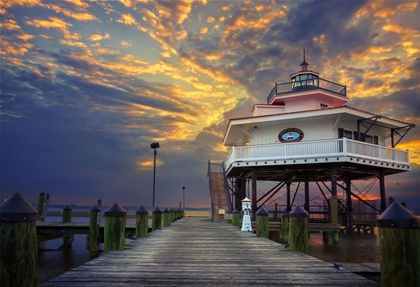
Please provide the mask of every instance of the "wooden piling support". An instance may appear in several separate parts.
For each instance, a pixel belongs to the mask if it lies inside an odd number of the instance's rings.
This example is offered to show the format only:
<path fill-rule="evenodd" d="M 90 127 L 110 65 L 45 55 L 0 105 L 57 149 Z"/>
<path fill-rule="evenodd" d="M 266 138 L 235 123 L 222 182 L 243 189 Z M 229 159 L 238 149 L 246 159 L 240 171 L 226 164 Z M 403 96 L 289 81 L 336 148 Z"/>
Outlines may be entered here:
<path fill-rule="evenodd" d="M 416 286 L 420 286 L 420 220 L 414 215 L 397 202 L 393 202 L 382 214 L 377 221 L 379 229 L 379 236 L 381 276 L 381 283 L 383 287 Z"/>
<path fill-rule="evenodd" d="M 38 216 L 37 210 L 22 196 L 18 193 L 16 193 L 0 206 L 0 286 L 15 287 L 19 287 L 23 286 L 34 287 L 38 287 L 38 251 L 37 244 L 36 223 Z"/>
<path fill-rule="evenodd" d="M 281 240 L 284 242 L 288 242 L 289 234 L 289 221 L 288 214 L 286 213 L 284 213 L 281 218 Z"/>
<path fill-rule="evenodd" d="M 163 211 L 163 226 L 169 226 L 170 224 L 170 212 L 168 208 L 165 208 Z"/>
<path fill-rule="evenodd" d="M 74 240 L 74 235 L 64 235 L 63 238 L 63 244 L 57 249 L 62 250 L 66 248 L 70 248 L 72 247 L 72 243 Z M 67 205 L 62 211 L 62 222 L 65 223 L 70 223 L 71 221 L 72 211 L 71 207 Z"/>
<path fill-rule="evenodd" d="M 232 225 L 235 226 L 239 227 L 241 226 L 240 223 L 240 212 L 236 209 L 235 208 L 232 212 Z"/>
<path fill-rule="evenodd" d="M 67 223 L 71 222 L 72 210 L 70 206 L 68 204 L 64 209 L 63 207 L 62 214 L 62 221 L 63 223 Z"/>
<path fill-rule="evenodd" d="M 117 203 L 115 203 L 105 211 L 104 241 L 105 247 L 105 253 L 106 253 L 112 250 L 123 250 L 125 247 L 125 238 L 126 216 L 126 211 Z"/>
<path fill-rule="evenodd" d="M 42 221 L 44 221 L 43 215 L 43 211 L 45 200 L 45 193 L 43 192 L 41 192 L 39 196 L 38 203 L 37 212 L 38 210 L 38 216 L 37 220 Z"/>
<path fill-rule="evenodd" d="M 333 224 L 338 224 L 338 198 L 335 197 L 331 199 L 331 214 L 332 220 L 331 220 Z M 334 243 L 338 243 L 338 232 L 336 231 L 332 231 L 332 238 Z"/>
<path fill-rule="evenodd" d="M 269 213 L 264 209 L 266 208 L 262 207 L 257 211 L 256 216 L 256 224 L 257 226 L 256 235 L 260 237 L 264 237 L 268 239 L 269 237 Z"/>
<path fill-rule="evenodd" d="M 146 236 L 148 236 L 148 212 L 144 207 L 142 204 L 136 211 L 136 233 L 135 237 L 138 238 Z"/>
<path fill-rule="evenodd" d="M 98 217 L 101 211 L 97 206 L 94 206 L 90 211 L 90 215 L 89 236 L 89 248 L 90 256 L 95 257 L 99 255 L 99 244 L 100 222 L 100 216 Z"/>
<path fill-rule="evenodd" d="M 152 231 L 154 231 L 162 228 L 162 211 L 158 208 L 160 207 L 156 207 L 154 211 L 153 209 L 152 216 Z"/>
<path fill-rule="evenodd" d="M 308 254 L 308 213 L 301 207 L 298 205 L 290 212 L 289 217 L 290 224 L 289 229 L 289 247 L 291 251 L 299 251 Z"/>

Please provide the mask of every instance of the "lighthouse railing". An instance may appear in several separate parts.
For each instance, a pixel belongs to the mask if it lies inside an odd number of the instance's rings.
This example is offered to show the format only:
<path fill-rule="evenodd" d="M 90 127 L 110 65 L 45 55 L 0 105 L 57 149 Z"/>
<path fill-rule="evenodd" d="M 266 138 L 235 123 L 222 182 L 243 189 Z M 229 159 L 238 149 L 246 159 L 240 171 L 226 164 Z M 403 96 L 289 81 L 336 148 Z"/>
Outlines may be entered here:
<path fill-rule="evenodd" d="M 267 98 L 267 104 L 271 101 L 274 96 L 288 93 L 302 91 L 307 90 L 320 89 L 328 91 L 346 97 L 346 86 L 327 80 L 320 78 L 316 79 L 312 79 L 311 81 L 305 80 L 283 83 L 276 83 L 274 87 Z"/>
<path fill-rule="evenodd" d="M 276 160 L 303 159 L 346 156 L 355 158 L 360 157 L 366 160 L 372 160 L 381 161 L 393 164 L 409 164 L 409 155 L 408 151 L 372 144 L 344 138 L 334 139 L 318 141 L 312 141 L 292 143 L 284 143 L 244 146 L 237 146 L 233 147 L 225 161 L 225 167 L 227 171 L 233 162 L 259 161 Z"/>

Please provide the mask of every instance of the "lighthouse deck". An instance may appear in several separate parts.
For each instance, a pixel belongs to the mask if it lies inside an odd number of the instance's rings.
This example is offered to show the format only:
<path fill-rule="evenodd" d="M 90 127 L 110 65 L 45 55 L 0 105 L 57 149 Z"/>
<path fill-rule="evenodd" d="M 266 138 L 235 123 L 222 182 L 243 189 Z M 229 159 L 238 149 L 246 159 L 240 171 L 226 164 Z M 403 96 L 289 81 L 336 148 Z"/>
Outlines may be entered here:
<path fill-rule="evenodd" d="M 225 168 L 229 177 L 237 175 L 243 171 L 235 171 L 235 169 L 241 169 L 249 167 L 285 166 L 302 165 L 310 166 L 312 164 L 319 165 L 325 163 L 344 163 L 348 165 L 348 169 L 356 169 L 356 166 L 362 165 L 366 167 L 383 168 L 390 174 L 407 171 L 411 170 L 408 151 L 401 150 L 358 141 L 344 138 L 330 139 L 329 140 L 300 142 L 283 144 L 279 143 L 275 144 L 267 144 L 247 146 L 234 146 L 225 161 Z"/>
<path fill-rule="evenodd" d="M 335 269 L 332 263 L 327 263 L 300 252 L 294 252 L 290 251 L 280 244 L 249 232 L 241 232 L 238 228 L 226 223 L 218 223 L 202 218 L 184 218 L 160 230 L 155 231 L 126 245 L 125 250 L 112 251 L 40 285 L 43 286 L 145 286 L 242 286 L 246 285 L 255 286 L 381 286 L 377 283 L 355 274 L 345 269 Z"/>

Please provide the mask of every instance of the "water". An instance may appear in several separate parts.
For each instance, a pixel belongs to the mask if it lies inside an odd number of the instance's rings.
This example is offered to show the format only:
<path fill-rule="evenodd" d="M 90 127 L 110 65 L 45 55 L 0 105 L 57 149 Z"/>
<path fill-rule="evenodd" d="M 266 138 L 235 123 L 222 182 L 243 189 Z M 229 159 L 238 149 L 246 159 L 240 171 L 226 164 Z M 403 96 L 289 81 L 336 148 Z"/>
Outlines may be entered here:
<path fill-rule="evenodd" d="M 38 267 L 39 283 L 41 283 L 58 276 L 63 273 L 69 270 L 87 262 L 94 258 L 91 258 L 88 250 L 86 250 L 86 235 L 74 235 L 74 240 L 72 243 L 72 248 L 67 248 L 64 250 L 57 250 L 61 245 L 63 241 L 62 239 L 58 239 L 46 241 L 44 244 L 45 251 L 39 250 L 38 253 Z M 89 223 L 89 217 L 73 217 L 71 222 L 76 222 Z M 47 216 L 47 222 L 62 222 L 62 217 Z M 126 224 L 135 224 L 135 218 L 126 218 Z"/>

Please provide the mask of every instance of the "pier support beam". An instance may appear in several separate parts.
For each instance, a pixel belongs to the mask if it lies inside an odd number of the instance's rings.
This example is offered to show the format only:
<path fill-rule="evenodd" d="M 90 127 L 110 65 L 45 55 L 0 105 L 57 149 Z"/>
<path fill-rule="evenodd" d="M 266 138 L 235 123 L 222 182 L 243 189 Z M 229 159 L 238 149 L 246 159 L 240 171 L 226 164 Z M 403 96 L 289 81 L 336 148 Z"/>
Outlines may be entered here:
<path fill-rule="evenodd" d="M 332 193 L 331 200 L 331 222 L 334 224 L 338 224 L 338 208 L 337 187 L 337 168 L 335 165 L 330 168 L 331 186 L 331 195 Z M 338 241 L 338 232 L 333 230 L 332 234 L 333 242 L 337 243 Z"/>
<path fill-rule="evenodd" d="M 287 195 L 286 210 L 288 214 L 291 210 L 291 205 L 290 196 L 291 188 L 290 190 L 291 185 L 291 181 L 287 181 L 286 183 L 287 191 Z"/>
<path fill-rule="evenodd" d="M 308 213 L 310 212 L 309 195 L 309 180 L 308 175 L 305 175 L 304 189 L 305 191 L 305 199 L 304 208 Z"/>
<path fill-rule="evenodd" d="M 346 185 L 346 200 L 347 218 L 347 228 L 346 232 L 350 234 L 353 232 L 353 223 L 352 212 L 353 208 L 352 208 L 351 189 L 351 181 L 350 179 L 346 179 L 345 183 Z"/>
<path fill-rule="evenodd" d="M 251 201 L 252 211 L 252 219 L 254 220 L 256 219 L 257 203 L 257 171 L 254 167 L 254 169 L 252 169 L 252 197 Z"/>
<path fill-rule="evenodd" d="M 385 183 L 385 176 L 384 171 L 383 169 L 379 171 L 378 177 L 379 181 L 380 195 L 381 201 L 380 206 L 381 212 L 384 212 L 386 208 L 386 200 Z"/>

